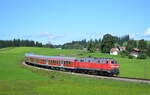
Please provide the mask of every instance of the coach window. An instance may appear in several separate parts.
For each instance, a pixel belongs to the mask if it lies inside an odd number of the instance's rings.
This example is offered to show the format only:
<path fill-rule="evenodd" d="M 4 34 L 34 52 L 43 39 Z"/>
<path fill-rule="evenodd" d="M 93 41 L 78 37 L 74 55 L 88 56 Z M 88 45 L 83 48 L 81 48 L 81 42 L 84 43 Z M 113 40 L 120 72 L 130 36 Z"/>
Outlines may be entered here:
<path fill-rule="evenodd" d="M 64 61 L 62 60 L 59 62 L 62 64 L 64 64 Z"/>
<path fill-rule="evenodd" d="M 69 62 L 70 65 L 72 65 L 72 62 Z"/>
<path fill-rule="evenodd" d="M 70 60 L 69 63 L 70 64 L 71 64 Z"/>
<path fill-rule="evenodd" d="M 66 64 L 66 61 L 64 61 L 64 64 Z"/>
<path fill-rule="evenodd" d="M 65 61 L 66 66 L 68 63 L 68 61 Z"/>
<path fill-rule="evenodd" d="M 91 61 L 92 60 L 88 60 L 89 64 Z"/>
<path fill-rule="evenodd" d="M 67 66 L 68 65 L 68 61 L 66 61 Z"/>
<path fill-rule="evenodd" d="M 36 62 L 38 62 L 38 59 L 36 59 Z"/>
<path fill-rule="evenodd" d="M 66 62 L 64 60 L 63 64 L 64 62 L 64 66 Z"/>
<path fill-rule="evenodd" d="M 69 66 L 70 65 L 70 61 L 68 61 Z"/>
<path fill-rule="evenodd" d="M 65 64 L 68 65 L 68 61 L 65 61 Z"/>

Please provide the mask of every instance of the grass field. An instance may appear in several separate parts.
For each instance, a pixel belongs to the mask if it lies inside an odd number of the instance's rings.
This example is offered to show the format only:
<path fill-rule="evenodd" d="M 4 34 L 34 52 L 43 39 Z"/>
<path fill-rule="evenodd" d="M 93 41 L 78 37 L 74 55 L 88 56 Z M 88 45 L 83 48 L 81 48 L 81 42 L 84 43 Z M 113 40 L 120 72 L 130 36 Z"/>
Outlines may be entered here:
<path fill-rule="evenodd" d="M 150 85 L 148 84 L 143 84 L 126 82 L 110 80 L 97 79 L 93 78 L 88 78 L 79 76 L 75 76 L 56 72 L 39 70 L 32 68 L 24 66 L 20 63 L 23 61 L 24 55 L 27 52 L 32 52 L 37 54 L 46 55 L 52 55 L 73 56 L 88 56 L 90 55 L 94 57 L 107 57 L 116 59 L 121 65 L 121 72 L 120 76 L 138 77 L 145 78 L 143 77 L 150 78 L 149 74 L 150 70 L 146 70 L 148 71 L 146 76 L 142 75 L 144 74 L 144 63 L 148 62 L 147 63 L 147 68 L 150 68 L 150 64 L 148 64 L 149 61 L 150 63 L 150 59 L 144 60 L 137 60 L 135 59 L 131 60 L 126 58 L 122 58 L 119 56 L 112 56 L 99 53 L 87 54 L 83 51 L 77 50 L 62 50 L 43 48 L 21 47 L 19 48 L 10 48 L 0 49 L 0 95 L 149 95 L 150 93 Z"/>

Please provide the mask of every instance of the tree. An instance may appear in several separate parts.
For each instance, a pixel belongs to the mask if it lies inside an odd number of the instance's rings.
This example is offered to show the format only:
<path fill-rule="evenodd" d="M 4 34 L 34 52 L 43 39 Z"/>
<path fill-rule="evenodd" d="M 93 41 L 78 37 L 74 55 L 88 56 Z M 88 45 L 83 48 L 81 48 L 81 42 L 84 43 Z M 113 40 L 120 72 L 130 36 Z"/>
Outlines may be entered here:
<path fill-rule="evenodd" d="M 137 58 L 138 59 L 147 59 L 147 55 L 143 52 L 141 52 Z"/>
<path fill-rule="evenodd" d="M 150 55 L 150 45 L 149 43 L 147 50 L 147 52 L 146 52 L 149 57 Z"/>
<path fill-rule="evenodd" d="M 108 34 L 105 34 L 107 35 L 104 35 L 103 40 L 102 38 L 101 49 L 102 53 L 106 53 L 110 52 L 110 49 L 114 47 L 114 41 L 115 43 L 114 38 L 112 35 Z"/>
<path fill-rule="evenodd" d="M 120 55 L 123 56 L 128 56 L 129 54 L 129 52 L 125 50 L 121 51 L 120 50 Z"/>
<path fill-rule="evenodd" d="M 14 47 L 15 45 L 15 47 L 24 46 L 32 46 L 30 47 L 37 46 L 42 47 L 43 46 L 42 43 L 36 42 L 36 45 L 34 41 L 26 40 L 14 39 L 12 40 L 0 40 L 0 48 L 10 47 Z"/>
<path fill-rule="evenodd" d="M 147 48 L 147 42 L 143 39 L 141 40 L 139 40 L 138 48 L 142 50 L 146 50 Z"/>
<path fill-rule="evenodd" d="M 54 48 L 54 47 L 51 43 L 50 41 L 49 43 L 45 44 L 44 47 L 49 48 Z"/>
<path fill-rule="evenodd" d="M 131 52 L 133 48 L 135 48 L 134 44 L 135 44 L 134 40 L 129 40 L 127 43 L 127 51 L 130 52 Z"/>
<path fill-rule="evenodd" d="M 131 59 L 136 58 L 132 55 L 130 54 L 129 53 L 128 58 Z"/>
<path fill-rule="evenodd" d="M 93 53 L 95 50 L 94 43 L 91 39 L 91 41 L 89 41 L 87 49 L 90 53 Z"/>

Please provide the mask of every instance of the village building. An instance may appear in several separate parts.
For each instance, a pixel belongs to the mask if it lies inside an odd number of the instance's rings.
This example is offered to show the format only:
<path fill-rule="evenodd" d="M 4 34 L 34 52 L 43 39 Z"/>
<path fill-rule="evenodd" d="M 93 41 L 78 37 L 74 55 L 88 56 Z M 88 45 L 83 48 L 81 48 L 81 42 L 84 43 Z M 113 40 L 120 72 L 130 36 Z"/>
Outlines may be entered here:
<path fill-rule="evenodd" d="M 135 57 L 138 57 L 140 52 L 141 52 L 140 49 L 136 48 L 133 48 L 130 54 Z"/>
<path fill-rule="evenodd" d="M 115 47 L 117 48 L 112 48 L 110 51 L 110 55 L 118 55 L 120 51 L 126 50 L 126 47 Z"/>

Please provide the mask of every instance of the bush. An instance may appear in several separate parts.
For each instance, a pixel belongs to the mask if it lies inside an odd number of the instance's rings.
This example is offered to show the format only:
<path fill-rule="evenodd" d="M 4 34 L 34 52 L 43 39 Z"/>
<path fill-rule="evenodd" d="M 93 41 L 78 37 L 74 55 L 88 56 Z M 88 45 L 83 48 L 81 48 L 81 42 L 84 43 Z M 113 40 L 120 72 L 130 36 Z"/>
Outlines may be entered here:
<path fill-rule="evenodd" d="M 125 50 L 121 51 L 119 54 L 122 56 L 128 56 L 129 54 L 129 52 Z"/>
<path fill-rule="evenodd" d="M 138 57 L 136 58 L 139 59 L 147 59 L 147 57 L 146 53 L 140 53 Z"/>
<path fill-rule="evenodd" d="M 130 54 L 128 57 L 129 59 L 133 59 L 134 57 L 134 56 Z"/>

